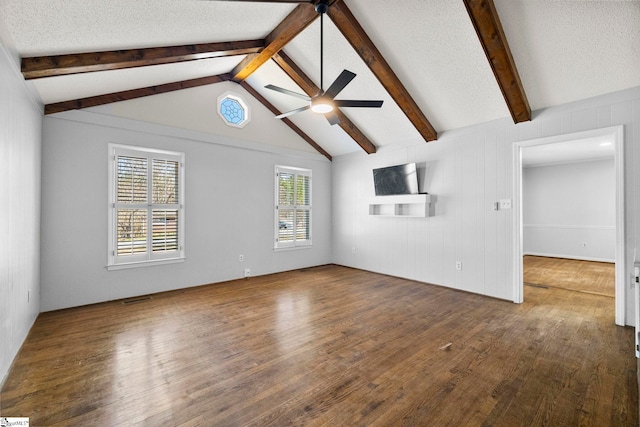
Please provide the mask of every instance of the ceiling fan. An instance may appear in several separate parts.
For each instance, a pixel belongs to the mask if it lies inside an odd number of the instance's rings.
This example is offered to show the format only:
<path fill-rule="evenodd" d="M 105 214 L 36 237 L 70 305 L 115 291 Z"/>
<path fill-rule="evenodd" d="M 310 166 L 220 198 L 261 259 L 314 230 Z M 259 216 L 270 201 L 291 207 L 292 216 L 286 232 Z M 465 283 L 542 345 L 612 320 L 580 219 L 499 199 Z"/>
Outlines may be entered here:
<path fill-rule="evenodd" d="M 380 108 L 384 101 L 366 100 L 338 100 L 334 99 L 357 75 L 350 71 L 345 69 L 329 87 L 325 92 L 323 88 L 323 16 L 327 12 L 329 7 L 328 0 L 320 0 L 315 4 L 315 9 L 320 15 L 321 23 L 320 46 L 320 92 L 316 95 L 312 97 L 270 84 L 265 86 L 265 88 L 308 101 L 308 105 L 304 106 L 276 116 L 278 120 L 303 111 L 310 110 L 317 113 L 324 114 L 331 125 L 339 124 L 339 117 L 336 112 L 336 109 L 342 107 L 353 107 Z M 305 3 L 310 1 L 298 1 L 284 0 L 287 2 L 296 2 Z"/>

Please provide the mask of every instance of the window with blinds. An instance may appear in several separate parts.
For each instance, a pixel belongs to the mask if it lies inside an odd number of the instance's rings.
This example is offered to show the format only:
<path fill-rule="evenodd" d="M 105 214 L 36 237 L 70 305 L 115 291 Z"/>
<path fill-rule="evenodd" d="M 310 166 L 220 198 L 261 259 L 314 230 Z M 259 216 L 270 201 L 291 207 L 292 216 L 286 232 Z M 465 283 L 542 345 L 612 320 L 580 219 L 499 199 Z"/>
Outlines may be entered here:
<path fill-rule="evenodd" d="M 281 166 L 276 166 L 275 177 L 275 244 L 274 248 L 286 248 L 311 245 L 311 170 Z"/>
<path fill-rule="evenodd" d="M 109 231 L 110 229 L 109 265 L 134 264 L 184 258 L 183 237 L 183 206 L 182 195 L 184 154 L 111 144 L 109 148 L 112 167 L 110 181 L 111 191 Z"/>

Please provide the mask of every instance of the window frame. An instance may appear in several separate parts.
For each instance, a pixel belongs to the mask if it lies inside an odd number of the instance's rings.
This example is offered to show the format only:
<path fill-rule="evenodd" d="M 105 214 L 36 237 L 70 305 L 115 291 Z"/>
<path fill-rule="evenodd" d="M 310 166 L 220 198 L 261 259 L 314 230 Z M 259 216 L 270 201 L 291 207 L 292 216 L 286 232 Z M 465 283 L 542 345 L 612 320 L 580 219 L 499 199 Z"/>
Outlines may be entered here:
<path fill-rule="evenodd" d="M 284 250 L 306 248 L 312 247 L 312 220 L 313 216 L 312 201 L 312 170 L 303 168 L 287 166 L 275 165 L 274 184 L 274 250 Z M 280 194 L 279 177 L 280 173 L 294 174 L 294 199 L 296 192 L 298 176 L 308 176 L 308 205 L 297 205 L 295 199 L 293 205 L 279 205 Z M 280 235 L 280 218 L 279 213 L 282 207 L 293 210 L 293 239 L 282 243 L 279 239 Z M 298 212 L 304 211 L 308 212 L 308 238 L 300 241 L 297 237 L 297 228 L 295 221 Z"/>
<path fill-rule="evenodd" d="M 185 261 L 185 211 L 184 207 L 185 169 L 185 153 L 143 147 L 109 143 L 108 148 L 109 155 L 108 198 L 108 249 L 107 270 L 113 270 L 181 262 Z M 118 228 L 116 211 L 123 205 L 117 202 L 117 160 L 118 156 L 128 156 L 147 159 L 147 202 L 143 203 L 127 204 L 133 208 L 146 209 L 147 223 L 147 235 L 146 252 L 132 255 L 117 255 Z M 152 203 L 152 186 L 153 160 L 166 160 L 178 162 L 178 202 L 168 204 Z M 178 209 L 177 229 L 178 239 L 177 243 L 178 247 L 177 251 L 161 252 L 154 252 L 152 243 L 153 225 L 153 212 L 165 209 Z"/>
<path fill-rule="evenodd" d="M 237 128 L 243 128 L 250 122 L 251 118 L 249 104 L 245 101 L 243 97 L 233 92 L 228 91 L 218 97 L 217 100 L 216 110 L 218 114 L 226 125 Z M 241 107 L 243 111 L 244 119 L 238 123 L 230 122 L 222 111 L 222 101 L 228 98 L 234 101 Z"/>

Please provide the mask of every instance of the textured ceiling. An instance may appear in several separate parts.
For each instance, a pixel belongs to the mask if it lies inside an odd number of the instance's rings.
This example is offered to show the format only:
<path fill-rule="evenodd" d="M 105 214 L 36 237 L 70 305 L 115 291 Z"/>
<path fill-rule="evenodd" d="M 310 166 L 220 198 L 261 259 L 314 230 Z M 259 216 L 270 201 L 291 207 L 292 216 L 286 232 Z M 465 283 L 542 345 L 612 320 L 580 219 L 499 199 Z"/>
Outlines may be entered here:
<path fill-rule="evenodd" d="M 640 85 L 640 40 L 640 1 L 601 1 L 574 0 L 570 1 L 544 0 L 496 0 L 496 6 L 521 78 L 532 109 L 537 109 L 569 102 Z"/>
<path fill-rule="evenodd" d="M 159 46 L 169 46 L 196 43 L 256 39 L 264 37 L 295 8 L 294 4 L 232 2 L 192 0 L 22 0 L 1 0 L 0 11 L 12 34 L 18 51 L 25 56 L 33 56 Z"/>
<path fill-rule="evenodd" d="M 22 57 L 265 38 L 294 8 L 295 4 L 192 0 L 47 0 L 0 0 L 0 14 L 18 52 Z M 494 0 L 531 108 L 535 110 L 640 85 L 640 1 L 534 0 Z M 436 130 L 440 132 L 509 116 L 509 112 L 464 6 L 462 0 L 405 0 L 398 2 L 383 0 L 343 0 L 347 5 Z M 329 19 L 325 19 L 325 89 L 344 68 L 357 73 L 357 77 L 339 94 L 338 99 L 380 99 L 386 101 L 381 109 L 344 109 L 347 115 L 381 150 L 400 145 L 423 144 L 424 140 Z M 123 70 L 100 72 L 35 80 L 34 84 L 45 104 L 229 72 L 243 57 L 237 56 Z M 293 121 L 333 156 L 361 150 L 342 129 L 309 112 L 291 117 Z M 285 47 L 284 51 L 320 86 L 319 19 Z M 267 82 L 301 92 L 273 62 L 268 62 L 248 78 L 247 82 L 283 112 L 300 106 L 305 102 L 262 88 Z M 148 102 L 162 102 L 163 97 L 149 97 Z"/>

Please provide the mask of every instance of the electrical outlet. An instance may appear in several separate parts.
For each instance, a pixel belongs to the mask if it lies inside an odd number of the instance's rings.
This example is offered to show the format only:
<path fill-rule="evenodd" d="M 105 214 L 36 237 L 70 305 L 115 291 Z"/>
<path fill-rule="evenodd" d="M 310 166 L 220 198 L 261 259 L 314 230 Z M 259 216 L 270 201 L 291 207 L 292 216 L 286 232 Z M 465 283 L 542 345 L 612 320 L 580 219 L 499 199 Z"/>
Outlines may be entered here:
<path fill-rule="evenodd" d="M 352 254 L 355 254 L 356 252 L 356 248 L 354 247 L 353 246 L 351 250 Z"/>
<path fill-rule="evenodd" d="M 511 209 L 512 207 L 512 203 L 511 199 L 501 199 L 500 202 L 500 209 Z"/>
<path fill-rule="evenodd" d="M 462 265 L 461 261 L 456 261 L 455 268 L 456 266 L 456 270 L 462 270 Z"/>
<path fill-rule="evenodd" d="M 247 278 L 251 276 L 251 272 L 250 268 L 245 268 L 244 271 L 244 277 Z"/>
<path fill-rule="evenodd" d="M 244 260 L 244 255 L 242 254 L 240 255 L 239 256 L 239 262 L 243 262 Z"/>

